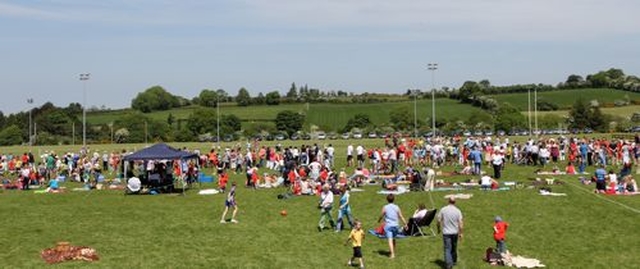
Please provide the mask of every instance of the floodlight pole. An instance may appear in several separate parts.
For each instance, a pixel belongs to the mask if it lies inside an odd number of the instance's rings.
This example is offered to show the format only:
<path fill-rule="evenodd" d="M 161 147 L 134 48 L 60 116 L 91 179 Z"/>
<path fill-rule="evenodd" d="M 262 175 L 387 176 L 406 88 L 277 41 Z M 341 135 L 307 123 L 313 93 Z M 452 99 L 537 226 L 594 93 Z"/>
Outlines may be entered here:
<path fill-rule="evenodd" d="M 414 138 L 416 138 L 418 137 L 417 130 L 417 97 L 418 91 L 416 90 L 412 90 L 412 92 L 414 96 Z"/>
<path fill-rule="evenodd" d="M 33 98 L 29 98 L 28 97 L 27 102 L 29 105 L 29 125 L 28 132 L 29 146 L 31 146 L 33 145 L 32 130 L 32 113 L 33 107 L 32 109 Z"/>
<path fill-rule="evenodd" d="M 83 150 L 86 151 L 86 86 L 87 82 L 90 78 L 90 73 L 82 73 L 79 78 L 83 83 L 83 134 Z"/>
<path fill-rule="evenodd" d="M 216 141 L 219 148 L 220 145 L 220 112 L 219 108 L 220 104 L 219 99 L 220 97 L 218 92 L 216 95 L 216 105 L 217 127 L 217 134 Z"/>
<path fill-rule="evenodd" d="M 438 63 L 429 63 L 428 66 L 428 70 L 430 70 L 432 75 L 432 91 L 431 89 L 432 97 L 432 137 L 436 137 L 436 120 L 435 99 L 435 72 L 438 68 Z"/>

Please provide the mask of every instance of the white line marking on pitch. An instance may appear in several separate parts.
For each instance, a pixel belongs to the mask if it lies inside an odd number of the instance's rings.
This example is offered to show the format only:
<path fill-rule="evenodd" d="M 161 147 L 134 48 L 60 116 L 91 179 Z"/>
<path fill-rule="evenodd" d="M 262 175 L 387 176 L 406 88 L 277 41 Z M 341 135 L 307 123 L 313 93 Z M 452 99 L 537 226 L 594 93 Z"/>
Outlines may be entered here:
<path fill-rule="evenodd" d="M 584 191 L 593 195 L 596 197 L 620 206 L 627 209 L 639 214 L 640 214 L 640 210 L 634 208 L 616 201 L 612 200 L 608 198 L 602 194 L 597 194 L 585 188 L 583 188 L 575 184 L 570 182 L 569 185 L 573 186 Z"/>

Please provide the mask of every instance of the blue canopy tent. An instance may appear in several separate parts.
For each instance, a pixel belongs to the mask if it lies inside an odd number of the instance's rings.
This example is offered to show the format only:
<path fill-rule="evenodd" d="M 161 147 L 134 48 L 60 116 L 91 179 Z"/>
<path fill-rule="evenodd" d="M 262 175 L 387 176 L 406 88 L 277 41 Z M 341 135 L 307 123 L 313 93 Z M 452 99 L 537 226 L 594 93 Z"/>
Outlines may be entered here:
<path fill-rule="evenodd" d="M 154 145 L 132 153 L 123 157 L 124 167 L 124 174 L 127 175 L 127 170 L 129 162 L 136 161 L 144 161 L 146 165 L 150 161 L 158 162 L 167 161 L 171 162 L 177 160 L 184 162 L 190 159 L 195 159 L 197 165 L 199 156 L 197 154 L 176 149 L 164 143 L 159 143 Z M 152 186 L 156 185 L 161 186 L 170 185 L 171 189 L 173 186 L 173 180 L 166 179 L 167 169 L 170 174 L 171 167 L 168 167 L 162 174 L 154 173 L 149 173 L 147 178 L 142 181 Z"/>

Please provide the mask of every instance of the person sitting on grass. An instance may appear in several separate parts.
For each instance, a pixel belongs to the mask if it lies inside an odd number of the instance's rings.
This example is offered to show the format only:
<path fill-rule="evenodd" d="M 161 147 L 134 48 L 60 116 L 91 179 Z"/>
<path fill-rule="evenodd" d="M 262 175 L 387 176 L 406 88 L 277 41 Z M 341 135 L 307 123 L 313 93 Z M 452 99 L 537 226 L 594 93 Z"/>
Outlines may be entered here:
<path fill-rule="evenodd" d="M 481 183 L 480 185 L 482 190 L 486 190 L 493 189 L 493 190 L 498 189 L 499 183 L 494 179 L 487 175 L 485 175 L 481 177 Z"/>
<path fill-rule="evenodd" d="M 567 166 L 565 170 L 565 171 L 567 175 L 572 175 L 576 174 L 575 166 L 574 166 L 572 162 L 568 162 Z"/>
<path fill-rule="evenodd" d="M 628 175 L 624 177 L 622 182 L 623 188 L 623 193 L 627 194 L 630 193 L 636 193 L 638 192 L 638 188 L 637 184 L 635 180 L 631 175 Z"/>

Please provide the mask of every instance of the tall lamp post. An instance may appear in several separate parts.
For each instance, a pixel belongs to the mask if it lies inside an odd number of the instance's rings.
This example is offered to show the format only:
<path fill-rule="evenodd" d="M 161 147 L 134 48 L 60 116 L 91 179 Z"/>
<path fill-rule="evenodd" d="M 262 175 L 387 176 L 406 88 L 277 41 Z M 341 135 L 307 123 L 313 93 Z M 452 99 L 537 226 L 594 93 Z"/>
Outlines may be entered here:
<path fill-rule="evenodd" d="M 32 110 L 33 110 L 32 106 L 33 102 L 33 98 L 29 98 L 28 97 L 27 102 L 29 105 L 29 123 L 28 132 L 29 146 L 31 146 L 33 145 L 33 141 L 32 132 L 33 134 L 32 128 L 33 124 L 32 123 Z"/>
<path fill-rule="evenodd" d="M 418 137 L 417 124 L 417 96 L 419 92 L 419 90 L 413 90 L 411 91 L 414 97 L 414 138 L 416 138 Z"/>
<path fill-rule="evenodd" d="M 220 146 L 220 139 L 221 141 L 220 134 L 220 114 L 219 105 L 220 107 L 219 98 L 220 96 L 218 92 L 216 95 L 216 111 L 217 121 L 216 125 L 217 129 L 216 133 L 217 137 L 216 136 L 217 145 Z"/>
<path fill-rule="evenodd" d="M 434 76 L 435 72 L 438 68 L 438 63 L 429 63 L 428 66 L 428 70 L 430 70 L 432 74 L 432 91 L 431 89 L 432 97 L 432 136 L 435 137 L 436 135 L 436 122 L 435 101 L 435 81 Z"/>
<path fill-rule="evenodd" d="M 87 82 L 90 78 L 90 73 L 81 73 L 79 76 L 80 81 L 82 81 L 83 85 L 83 136 L 83 150 L 86 150 L 86 86 Z"/>

